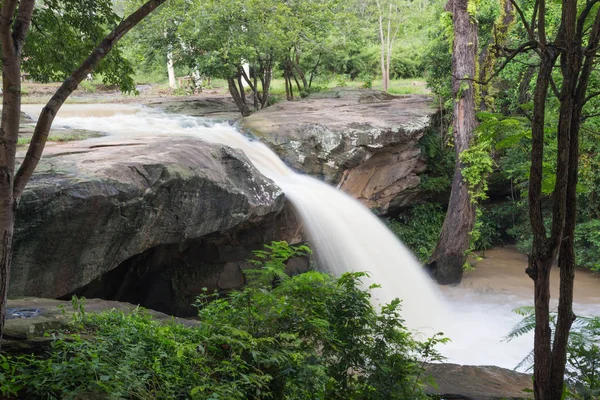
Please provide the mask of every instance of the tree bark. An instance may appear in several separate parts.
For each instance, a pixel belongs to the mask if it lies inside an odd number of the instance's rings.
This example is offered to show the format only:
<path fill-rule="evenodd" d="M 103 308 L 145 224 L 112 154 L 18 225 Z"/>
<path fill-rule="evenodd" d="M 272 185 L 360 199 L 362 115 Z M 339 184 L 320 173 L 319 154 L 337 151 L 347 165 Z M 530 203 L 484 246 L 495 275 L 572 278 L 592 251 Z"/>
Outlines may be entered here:
<path fill-rule="evenodd" d="M 21 102 L 21 81 L 20 70 L 22 49 L 31 23 L 31 18 L 35 4 L 35 0 L 21 0 L 16 17 L 13 21 L 17 0 L 5 0 L 0 11 L 0 41 L 2 52 L 3 103 L 0 127 L 0 234 L 1 238 L 0 251 L 0 342 L 3 334 L 12 257 L 12 242 L 14 231 L 14 223 L 17 203 L 13 195 L 16 147 L 19 133 Z"/>
<path fill-rule="evenodd" d="M 245 117 L 251 115 L 249 108 L 245 101 L 243 99 L 237 86 L 235 78 L 231 77 L 227 79 L 229 91 L 237 107 L 241 114 Z"/>
<path fill-rule="evenodd" d="M 169 84 L 169 87 L 173 89 L 177 88 L 177 84 L 175 74 L 173 62 L 173 55 L 171 51 L 170 50 L 167 54 L 167 68 Z"/>
<path fill-rule="evenodd" d="M 393 41 L 391 37 L 391 24 L 393 8 L 392 4 L 390 2 L 389 7 L 388 21 L 387 32 L 387 39 L 386 37 L 387 42 L 386 49 L 387 47 L 386 58 L 386 70 L 385 77 L 386 81 L 385 85 L 386 89 L 385 91 L 389 91 L 390 69 L 392 49 L 392 43 Z"/>
<path fill-rule="evenodd" d="M 35 0 L 20 0 L 16 18 L 13 20 L 17 0 L 7 0 L 2 3 L 0 14 L 0 39 L 3 61 L 3 107 L 0 128 L 0 232 L 2 239 L 0 251 L 0 340 L 3 335 L 12 255 L 12 238 L 14 230 L 14 220 L 16 208 L 25 187 L 32 175 L 41 157 L 52 122 L 56 114 L 66 99 L 107 54 L 118 40 L 146 16 L 166 0 L 150 0 L 123 21 L 108 35 L 82 64 L 61 86 L 42 110 L 34 131 L 25 159 L 15 175 L 15 158 L 19 127 L 21 104 L 21 85 L 20 81 L 21 53 L 31 21 Z"/>
<path fill-rule="evenodd" d="M 476 127 L 474 85 L 472 81 L 463 79 L 464 77 L 475 79 L 475 69 L 477 45 L 477 27 L 467 10 L 468 0 L 450 0 L 446 8 L 452 12 L 454 28 L 454 37 L 452 61 L 452 92 L 454 100 L 453 123 L 454 144 L 457 158 L 448 208 L 439 240 L 427 266 L 436 280 L 441 284 L 451 284 L 461 282 L 466 257 L 465 252 L 469 249 L 470 235 L 473 228 L 475 219 L 475 205 L 472 201 L 467 188 L 467 184 L 462 175 L 461 170 L 463 166 L 459 159 L 459 155 L 465 150 L 469 148 Z"/>
<path fill-rule="evenodd" d="M 378 0 L 377 0 L 376 4 L 377 4 L 379 15 L 379 33 L 381 45 L 381 51 L 380 60 L 382 75 L 382 90 L 386 92 L 388 91 L 388 87 L 386 74 L 385 57 L 385 51 L 386 47 L 385 42 L 383 26 L 383 11 L 381 6 Z"/>

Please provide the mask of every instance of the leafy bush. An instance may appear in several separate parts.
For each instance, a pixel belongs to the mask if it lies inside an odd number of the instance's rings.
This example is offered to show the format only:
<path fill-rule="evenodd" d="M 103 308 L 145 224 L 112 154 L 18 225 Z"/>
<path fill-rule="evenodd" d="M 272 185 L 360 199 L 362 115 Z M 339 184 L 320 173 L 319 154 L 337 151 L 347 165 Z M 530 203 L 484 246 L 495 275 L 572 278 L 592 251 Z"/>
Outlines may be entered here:
<path fill-rule="evenodd" d="M 421 180 L 420 187 L 427 192 L 436 193 L 450 193 L 452 180 L 454 172 L 456 158 L 454 148 L 448 145 L 446 138 L 442 137 L 441 132 L 436 129 L 428 129 L 419 142 L 422 154 L 427 158 L 427 172 L 421 176 Z M 448 120 L 444 125 L 447 126 Z"/>
<path fill-rule="evenodd" d="M 369 73 L 362 73 L 357 77 L 359 81 L 363 82 L 364 83 L 360 86 L 363 88 L 370 89 L 372 89 L 373 83 L 373 75 Z"/>
<path fill-rule="evenodd" d="M 395 233 L 398 237 L 415 255 L 422 263 L 427 261 L 435 248 L 445 217 L 445 213 L 439 205 L 430 203 L 413 206 L 409 211 L 401 215 L 396 220 L 388 220 L 387 224 L 391 231 Z"/>
<path fill-rule="evenodd" d="M 600 317 L 588 317 L 578 316 L 572 326 L 567 347 L 567 367 L 565 373 L 565 378 L 567 386 L 566 399 L 591 400 L 600 398 L 600 351 Z M 513 311 L 524 317 L 508 335 L 506 339 L 511 340 L 534 330 L 535 326 L 535 307 L 521 307 Z M 530 370 L 533 366 L 533 351 L 531 351 L 517 367 L 525 367 Z M 557 313 L 550 313 L 550 320 L 553 336 L 556 324 Z"/>
<path fill-rule="evenodd" d="M 398 79 L 413 78 L 422 76 L 424 72 L 422 63 L 418 55 L 409 53 L 407 56 L 405 49 L 401 49 L 395 53 L 393 53 L 390 65 L 390 79 Z"/>
<path fill-rule="evenodd" d="M 436 336 L 424 342 L 416 342 L 404 325 L 399 313 L 400 301 L 396 300 L 377 311 L 372 304 L 369 291 L 361 289 L 362 273 L 348 273 L 338 279 L 313 271 L 293 277 L 282 274 L 286 257 L 306 253 L 307 247 L 293 248 L 283 242 L 278 242 L 257 253 L 256 270 L 249 275 L 252 285 L 223 298 L 208 293 L 198 298 L 200 324 L 190 327 L 174 323 L 164 325 L 154 320 L 141 309 L 129 314 L 114 310 L 98 314 L 86 314 L 80 304 L 70 332 L 53 332 L 52 348 L 42 355 L 2 356 L 0 363 L 0 390 L 3 395 L 27 399 L 91 398 L 97 395 L 112 398 L 149 399 L 153 398 L 230 399 L 420 399 L 425 398 L 419 379 L 423 371 L 423 361 L 441 359 L 433 346 L 446 340 Z"/>
<path fill-rule="evenodd" d="M 340 74 L 336 76 L 336 87 L 346 87 L 347 85 L 348 77 L 342 74 Z"/>
<path fill-rule="evenodd" d="M 83 80 L 79 85 L 79 87 L 89 93 L 96 93 L 96 87 L 93 83 L 86 80 Z"/>
<path fill-rule="evenodd" d="M 596 219 L 593 219 L 588 221 L 577 224 L 575 230 L 575 253 L 576 263 L 578 266 L 587 268 L 593 271 L 600 272 L 600 220 Z"/>

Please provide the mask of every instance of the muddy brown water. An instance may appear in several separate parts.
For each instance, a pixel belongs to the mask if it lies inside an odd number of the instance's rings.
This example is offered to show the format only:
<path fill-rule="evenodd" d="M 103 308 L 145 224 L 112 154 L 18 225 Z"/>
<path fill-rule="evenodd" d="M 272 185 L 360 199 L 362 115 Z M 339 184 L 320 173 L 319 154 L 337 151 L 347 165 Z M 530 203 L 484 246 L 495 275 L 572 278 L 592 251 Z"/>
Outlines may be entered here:
<path fill-rule="evenodd" d="M 452 340 L 442 351 L 451 361 L 463 364 L 485 365 L 490 364 L 513 369 L 531 351 L 533 344 L 533 333 L 506 342 L 505 337 L 522 318 L 514 312 L 515 308 L 533 305 L 533 282 L 525 273 L 528 258 L 513 247 L 501 247 L 486 251 L 483 259 L 476 264 L 475 270 L 466 273 L 461 284 L 454 286 L 440 287 L 449 308 L 449 318 L 451 322 L 445 332 Z M 600 274 L 594 274 L 586 270 L 577 270 L 575 280 L 574 309 L 577 315 L 591 315 L 600 316 Z M 551 305 L 555 308 L 557 303 L 559 276 L 559 269 L 554 267 L 551 273 Z"/>

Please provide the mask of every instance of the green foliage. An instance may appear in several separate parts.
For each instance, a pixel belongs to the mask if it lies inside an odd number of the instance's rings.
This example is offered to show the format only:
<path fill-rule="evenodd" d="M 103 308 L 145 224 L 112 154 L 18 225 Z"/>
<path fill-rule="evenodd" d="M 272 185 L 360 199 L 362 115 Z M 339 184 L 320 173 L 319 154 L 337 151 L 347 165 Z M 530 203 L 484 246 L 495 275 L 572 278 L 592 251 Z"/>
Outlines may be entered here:
<path fill-rule="evenodd" d="M 114 310 L 98 314 L 86 313 L 84 302 L 75 299 L 73 305 L 77 311 L 71 328 L 65 332 L 52 332 L 53 341 L 50 350 L 40 355 L 0 356 L 0 393 L 25 399 L 84 398 L 94 397 L 146 399 L 157 398 L 224 399 L 371 399 L 375 400 L 424 399 L 420 379 L 426 362 L 441 359 L 434 346 L 447 341 L 437 335 L 423 342 L 416 341 L 404 325 L 400 312 L 400 301 L 396 300 L 378 310 L 372 305 L 369 291 L 362 289 L 361 279 L 365 273 L 349 273 L 335 279 L 328 275 L 312 271 L 273 283 L 273 276 L 279 277 L 286 258 L 310 252 L 305 246 L 293 247 L 284 242 L 277 242 L 256 253 L 254 264 L 264 268 L 248 276 L 251 285 L 224 298 L 208 293 L 197 298 L 199 324 L 189 327 L 174 322 L 161 324 L 140 308 L 129 314 Z"/>
<path fill-rule="evenodd" d="M 420 176 L 421 179 L 420 186 L 423 190 L 433 193 L 449 193 L 453 176 L 455 163 L 455 152 L 453 148 L 449 146 L 442 130 L 434 128 L 427 130 L 419 142 L 422 154 L 426 157 L 428 169 L 425 173 Z M 443 120 L 439 123 L 443 125 Z"/>
<path fill-rule="evenodd" d="M 79 84 L 79 88 L 83 89 L 84 90 L 89 93 L 95 93 L 96 91 L 96 87 L 93 83 L 84 80 Z"/>
<path fill-rule="evenodd" d="M 440 206 L 432 203 L 428 203 L 414 206 L 410 210 L 394 219 L 386 221 L 389 229 L 396 234 L 401 241 L 410 249 L 421 262 L 427 262 L 433 251 L 438 240 L 439 236 L 445 216 L 444 212 Z"/>
<path fill-rule="evenodd" d="M 29 33 L 23 51 L 23 69 L 29 73 L 31 78 L 40 82 L 61 81 L 67 78 L 88 56 L 104 37 L 111 30 L 122 20 L 114 11 L 112 1 L 108 0 L 89 1 L 73 0 L 44 0 L 42 5 L 35 8 L 32 19 L 32 28 Z M 102 76 L 103 82 L 107 85 L 118 85 L 123 92 L 129 92 L 134 91 L 135 85 L 132 78 L 133 69 L 130 63 L 123 57 L 120 46 L 115 46 L 94 72 Z M 67 48 L 68 52 L 63 51 Z"/>
<path fill-rule="evenodd" d="M 463 165 L 461 169 L 461 173 L 467 184 L 468 191 L 471 197 L 471 202 L 477 202 L 487 198 L 488 182 L 487 178 L 493 171 L 494 163 L 490 155 L 490 151 L 489 142 L 481 141 L 473 144 L 459 155 L 459 159 Z"/>
<path fill-rule="evenodd" d="M 600 220 L 596 219 L 593 219 L 588 221 L 577 223 L 575 230 L 575 256 L 577 266 L 584 267 L 596 272 L 600 272 Z"/>
<path fill-rule="evenodd" d="M 361 73 L 358 77 L 359 80 L 363 82 L 362 88 L 364 88 L 371 89 L 373 85 L 373 77 L 371 74 L 365 73 Z"/>
<path fill-rule="evenodd" d="M 336 76 L 336 84 L 335 82 L 336 87 L 344 87 L 348 86 L 347 81 L 347 77 L 341 74 Z"/>
<path fill-rule="evenodd" d="M 308 246 L 304 245 L 291 246 L 284 240 L 279 242 L 273 242 L 269 245 L 264 246 L 265 250 L 255 250 L 253 253 L 255 258 L 248 261 L 258 268 L 252 269 L 247 269 L 243 272 L 247 277 L 250 285 L 264 286 L 268 286 L 272 285 L 276 282 L 289 279 L 289 276 L 285 273 L 286 263 L 289 259 L 296 257 L 305 257 L 311 255 L 312 251 Z"/>
<path fill-rule="evenodd" d="M 588 400 L 597 399 L 600 394 L 600 349 L 600 317 L 591 317 L 577 316 L 570 331 L 567 349 L 567 364 L 565 374 L 567 399 Z M 523 318 L 512 330 L 507 336 L 507 340 L 511 340 L 535 330 L 535 307 L 527 306 L 513 310 Z M 516 368 L 526 367 L 530 370 L 533 366 L 533 351 L 531 351 Z M 553 311 L 550 315 L 550 325 L 553 337 L 556 325 L 557 314 Z"/>

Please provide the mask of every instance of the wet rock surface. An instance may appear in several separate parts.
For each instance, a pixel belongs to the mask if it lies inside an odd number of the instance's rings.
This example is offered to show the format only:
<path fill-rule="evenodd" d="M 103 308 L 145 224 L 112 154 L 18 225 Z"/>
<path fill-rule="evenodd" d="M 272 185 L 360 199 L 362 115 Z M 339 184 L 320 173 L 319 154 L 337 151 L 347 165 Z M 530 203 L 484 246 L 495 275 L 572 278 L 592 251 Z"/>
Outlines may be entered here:
<path fill-rule="evenodd" d="M 317 93 L 304 100 L 279 103 L 241 120 L 242 128 L 268 145 L 293 169 L 306 173 L 338 186 L 371 208 L 376 208 L 382 211 L 413 204 L 419 195 L 420 174 L 427 169 L 418 141 L 430 127 L 436 111 L 432 105 L 431 98 L 425 95 L 393 96 L 379 91 L 364 89 L 341 89 L 329 92 Z"/>

